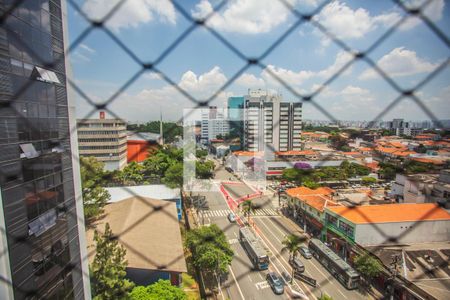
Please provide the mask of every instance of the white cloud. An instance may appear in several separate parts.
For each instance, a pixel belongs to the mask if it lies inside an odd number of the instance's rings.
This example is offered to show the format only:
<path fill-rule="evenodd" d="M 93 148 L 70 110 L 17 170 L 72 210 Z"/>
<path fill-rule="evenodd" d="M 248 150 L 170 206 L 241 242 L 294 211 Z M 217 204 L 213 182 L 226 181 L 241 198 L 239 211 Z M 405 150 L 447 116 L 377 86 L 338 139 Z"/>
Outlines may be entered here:
<path fill-rule="evenodd" d="M 428 2 L 423 10 L 423 14 L 435 22 L 440 20 L 442 18 L 445 4 L 444 0 L 433 0 Z M 415 17 L 409 17 L 400 27 L 401 30 L 407 30 L 413 28 L 422 22 L 419 18 Z M 410 0 L 403 3 L 409 8 L 420 8 L 428 0 Z"/>
<path fill-rule="evenodd" d="M 344 3 L 339 1 L 334 1 L 325 6 L 319 14 L 314 18 L 339 39 L 357 39 L 362 38 L 367 34 L 381 27 L 387 28 L 395 24 L 402 16 L 399 8 L 393 8 L 391 11 L 382 13 L 378 15 L 371 15 L 369 11 L 363 8 L 353 9 Z M 424 14 L 434 21 L 437 21 L 442 18 L 444 6 L 444 0 L 433 0 L 424 10 Z M 420 24 L 420 20 L 416 18 L 409 18 L 402 24 L 401 29 L 405 30 L 410 29 Z M 425 0 L 411 0 L 408 6 L 416 7 Z M 326 45 L 331 41 L 323 36 L 322 44 Z M 318 34 L 318 29 L 314 31 Z"/>
<path fill-rule="evenodd" d="M 259 78 L 256 76 L 252 74 L 247 73 L 243 73 L 235 82 L 235 84 L 245 87 L 250 88 L 262 88 L 266 86 L 266 82 L 261 78 Z"/>
<path fill-rule="evenodd" d="M 250 34 L 267 33 L 273 29 L 286 21 L 290 13 L 286 6 L 281 1 L 265 0 L 233 0 L 223 9 L 212 16 L 207 22 L 208 25 L 223 31 Z M 201 19 L 213 11 L 213 7 L 209 0 L 201 0 L 191 12 L 193 17 Z M 291 5 L 295 4 L 296 0 L 287 0 Z M 312 3 L 316 1 L 307 1 Z"/>
<path fill-rule="evenodd" d="M 352 55 L 344 51 L 340 51 L 336 56 L 334 63 L 328 67 L 319 71 L 303 70 L 297 72 L 290 70 L 269 65 L 267 67 L 268 70 L 264 70 L 261 74 L 262 78 L 267 82 L 278 87 L 279 83 L 271 74 L 273 74 L 282 80 L 293 87 L 298 87 L 302 84 L 307 80 L 315 78 L 326 79 L 332 76 L 338 71 L 347 63 L 352 59 Z M 349 73 L 351 67 L 348 67 L 345 74 Z"/>
<path fill-rule="evenodd" d="M 155 19 L 156 15 L 160 21 L 176 24 L 176 13 L 173 4 L 167 0 L 126 0 L 112 16 L 111 18 L 107 20 L 106 25 L 114 30 L 118 31 L 122 28 L 135 27 L 143 23 L 147 23 Z M 82 9 L 92 20 L 100 20 L 108 14 L 117 4 L 121 0 L 86 0 L 83 5 Z"/>
<path fill-rule="evenodd" d="M 417 74 L 430 72 L 436 68 L 439 64 L 429 62 L 422 58 L 418 57 L 415 51 L 409 50 L 403 47 L 399 47 L 394 49 L 389 53 L 385 55 L 377 61 L 378 68 L 379 67 L 391 77 L 395 77 L 408 76 Z M 361 74 L 359 78 L 364 80 L 369 79 L 377 78 L 379 76 L 374 70 L 370 68 L 365 71 Z"/>
<path fill-rule="evenodd" d="M 159 118 L 159 108 L 161 108 L 165 119 L 176 120 L 181 119 L 183 108 L 195 107 L 195 103 L 192 102 L 183 95 L 171 85 L 166 85 L 160 88 L 154 88 L 144 89 L 135 94 L 125 92 L 110 104 L 107 108 L 124 119 L 131 121 L 141 120 L 142 121 Z M 227 79 L 220 68 L 216 66 L 207 72 L 199 75 L 190 70 L 185 72 L 177 83 L 184 90 L 198 100 L 204 100 L 213 95 L 216 91 L 220 89 Z M 86 103 L 80 100 L 77 107 L 78 116 L 82 116 L 90 111 L 92 107 L 86 107 Z M 227 98 L 231 94 L 222 92 L 213 101 L 215 105 L 223 106 Z M 147 77 L 154 77 L 153 80 L 158 78 L 150 74 L 156 73 L 148 73 Z M 80 104 L 85 106 L 84 109 L 80 109 Z M 94 86 L 91 90 L 95 90 Z"/>

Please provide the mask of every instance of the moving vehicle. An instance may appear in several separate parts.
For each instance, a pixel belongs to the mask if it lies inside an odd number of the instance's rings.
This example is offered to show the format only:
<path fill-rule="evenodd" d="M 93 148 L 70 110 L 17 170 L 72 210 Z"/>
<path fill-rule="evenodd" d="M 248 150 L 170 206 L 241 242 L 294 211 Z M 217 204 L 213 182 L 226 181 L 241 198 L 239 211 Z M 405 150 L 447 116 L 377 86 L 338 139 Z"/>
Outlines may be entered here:
<path fill-rule="evenodd" d="M 311 259 L 312 258 L 312 254 L 308 248 L 309 247 L 303 246 L 301 246 L 299 250 L 299 252 L 303 257 L 307 259 Z"/>
<path fill-rule="evenodd" d="M 243 227 L 239 229 L 239 236 L 241 243 L 243 247 L 247 253 L 255 268 L 260 270 L 264 270 L 268 269 L 269 263 L 269 258 L 265 250 L 260 241 L 251 230 L 249 227 Z"/>
<path fill-rule="evenodd" d="M 334 277 L 344 286 L 348 289 L 354 289 L 358 288 L 360 280 L 360 275 L 346 262 L 341 258 L 322 242 L 319 240 L 314 238 L 310 240 L 310 241 L 308 246 L 313 255 Z"/>
<path fill-rule="evenodd" d="M 235 223 L 236 221 L 236 217 L 234 213 L 232 212 L 230 212 L 227 217 L 230 223 Z"/>
<path fill-rule="evenodd" d="M 284 284 L 281 278 L 274 272 L 269 272 L 266 277 L 267 280 L 270 286 L 275 294 L 280 295 L 284 293 Z"/>
<path fill-rule="evenodd" d="M 291 257 L 291 259 L 289 261 L 290 265 L 298 272 L 304 272 L 305 268 L 304 265 L 299 258 L 295 257 Z"/>

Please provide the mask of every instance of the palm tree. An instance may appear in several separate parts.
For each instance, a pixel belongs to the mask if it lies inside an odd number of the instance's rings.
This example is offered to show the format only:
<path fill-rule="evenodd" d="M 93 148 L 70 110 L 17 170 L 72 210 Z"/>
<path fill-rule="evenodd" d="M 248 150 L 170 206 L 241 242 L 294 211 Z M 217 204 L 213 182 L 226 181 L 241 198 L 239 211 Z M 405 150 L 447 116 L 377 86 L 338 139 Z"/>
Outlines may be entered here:
<path fill-rule="evenodd" d="M 249 224 L 250 222 L 250 215 L 253 211 L 254 213 L 255 208 L 251 200 L 245 200 L 245 201 L 239 204 L 240 208 L 241 208 L 241 212 L 247 217 L 248 221 Z"/>
<path fill-rule="evenodd" d="M 286 235 L 282 242 L 283 246 L 284 244 L 283 250 L 287 250 L 289 253 L 289 261 L 295 257 L 297 253 L 300 248 L 301 244 L 305 239 L 306 238 L 302 237 L 292 234 L 288 234 L 290 235 Z M 294 276 L 294 268 L 292 265 L 291 284 Z"/>

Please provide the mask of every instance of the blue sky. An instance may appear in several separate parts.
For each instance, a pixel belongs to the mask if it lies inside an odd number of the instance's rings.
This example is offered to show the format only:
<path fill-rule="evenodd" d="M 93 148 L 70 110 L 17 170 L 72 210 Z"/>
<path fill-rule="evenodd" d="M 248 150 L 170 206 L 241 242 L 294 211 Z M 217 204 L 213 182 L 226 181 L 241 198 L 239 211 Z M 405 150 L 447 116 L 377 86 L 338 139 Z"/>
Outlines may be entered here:
<path fill-rule="evenodd" d="M 212 101 L 212 105 L 225 106 L 227 97 L 246 94 L 249 88 L 259 88 L 282 94 L 286 101 L 298 101 L 297 97 L 270 75 L 275 74 L 301 95 L 314 91 L 351 59 L 352 55 L 336 45 L 311 24 L 303 24 L 292 31 L 262 62 L 265 68 L 253 66 L 247 69 Z M 197 100 L 206 100 L 247 64 L 204 28 L 198 28 L 192 32 L 155 67 Z M 191 24 L 170 2 L 162 0 L 127 0 L 106 24 L 107 28 L 144 62 L 154 62 Z M 450 57 L 450 49 L 419 19 L 410 17 L 368 56 L 403 88 L 412 88 Z M 298 20 L 294 15 L 276 0 L 229 0 L 206 24 L 215 30 L 248 57 L 258 57 Z M 70 55 L 75 82 L 93 100 L 100 103 L 112 96 L 127 80 L 140 70 L 140 66 L 132 59 L 102 30 L 94 29 Z M 363 61 L 357 61 L 319 94 L 314 100 L 336 119 L 351 120 L 373 120 L 399 94 Z M 404 15 L 403 11 L 390 1 L 330 1 L 314 19 L 344 42 L 354 51 L 364 51 Z M 160 108 L 165 119 L 174 120 L 181 118 L 183 108 L 194 107 L 193 103 L 155 73 L 147 72 L 132 84 L 108 107 L 116 115 L 132 122 L 158 119 Z M 437 118 L 450 119 L 450 67 L 448 63 L 443 71 L 416 94 Z M 425 7 L 425 13 L 446 36 L 450 36 L 450 10 L 448 1 L 433 0 Z M 410 120 L 430 119 L 412 100 L 404 99 L 381 119 L 400 117 Z M 78 2 L 81 9 L 92 19 L 98 19 L 108 13 L 117 0 L 88 0 Z M 177 1 L 192 18 L 203 18 L 219 3 L 213 0 Z M 69 4 L 69 34 L 71 42 L 91 25 Z M 311 12 L 322 3 L 317 0 L 287 0 L 301 12 Z M 329 119 L 309 103 L 304 103 L 304 119 Z M 85 100 L 77 96 L 77 117 L 85 116 L 94 109 Z M 413 8 L 424 1 L 412 0 L 406 3 Z"/>

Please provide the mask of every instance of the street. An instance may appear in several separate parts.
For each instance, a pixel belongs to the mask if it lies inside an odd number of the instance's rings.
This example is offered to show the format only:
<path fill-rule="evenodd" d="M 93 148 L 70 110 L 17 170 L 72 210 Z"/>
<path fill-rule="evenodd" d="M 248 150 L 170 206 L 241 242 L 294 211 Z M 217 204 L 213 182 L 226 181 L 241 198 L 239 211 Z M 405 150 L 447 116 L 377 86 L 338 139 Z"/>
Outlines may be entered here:
<path fill-rule="evenodd" d="M 235 254 L 227 279 L 221 281 L 221 292 L 218 299 L 290 299 L 289 287 L 285 287 L 285 293 L 280 296 L 274 294 L 265 278 L 268 271 L 262 271 L 254 270 L 252 263 L 238 240 L 240 223 L 230 223 L 227 218 L 228 213 L 234 208 L 227 199 L 226 192 L 234 199 L 245 198 L 250 194 L 257 194 L 244 184 L 237 181 L 232 184 L 225 184 L 225 194 L 218 189 L 222 182 L 230 183 L 229 179 L 234 176 L 220 167 L 213 182 L 217 187 L 213 191 L 199 193 L 206 197 L 207 209 L 199 212 L 199 218 L 205 225 L 216 224 L 223 230 Z M 283 271 L 290 274 L 292 270 L 288 262 L 289 253 L 283 250 L 282 240 L 288 233 L 302 234 L 303 230 L 291 220 L 279 214 L 277 208 L 267 196 L 258 196 L 252 199 L 258 208 L 250 216 L 256 227 L 256 231 L 259 235 L 262 243 L 268 252 L 270 260 L 269 271 L 273 271 L 280 275 Z M 363 295 L 357 290 L 346 290 L 315 258 L 307 259 L 300 257 L 305 266 L 305 275 L 316 279 L 317 286 L 313 287 L 302 281 L 295 279 L 292 285 L 294 289 L 305 295 L 309 299 L 317 299 L 323 292 L 329 295 L 334 299 L 368 299 L 368 295 Z M 244 222 L 246 218 L 238 213 Z"/>

